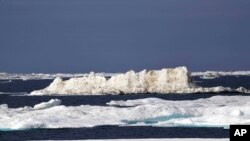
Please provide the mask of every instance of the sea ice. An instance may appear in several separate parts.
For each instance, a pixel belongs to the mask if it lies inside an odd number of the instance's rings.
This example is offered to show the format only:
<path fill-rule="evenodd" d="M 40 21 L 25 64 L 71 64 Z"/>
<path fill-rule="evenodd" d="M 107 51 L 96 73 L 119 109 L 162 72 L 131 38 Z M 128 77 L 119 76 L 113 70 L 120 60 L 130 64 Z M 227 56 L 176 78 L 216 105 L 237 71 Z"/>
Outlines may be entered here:
<path fill-rule="evenodd" d="M 34 107 L 34 109 L 39 110 L 49 108 L 55 106 L 57 106 L 61 104 L 61 100 L 57 99 L 51 99 L 51 100 L 47 102 L 43 102 L 39 104 L 36 104 Z"/>
<path fill-rule="evenodd" d="M 233 89 L 226 87 L 216 86 L 218 87 L 210 87 L 206 88 L 197 86 L 191 79 L 190 75 L 186 67 L 176 67 L 178 68 L 173 68 L 158 70 L 148 70 L 150 71 L 144 70 L 137 73 L 133 71 L 128 71 L 127 73 L 114 75 L 109 79 L 103 76 L 96 75 L 92 73 L 86 76 L 78 78 L 72 78 L 68 80 L 64 80 L 60 78 L 56 78 L 49 86 L 44 89 L 31 92 L 31 95 L 39 95 L 62 94 L 87 94 L 85 95 L 94 94 L 96 95 L 101 94 L 123 94 L 146 93 L 195 93 L 214 92 L 218 93 L 219 92 L 249 92 L 243 88 L 237 89 Z"/>
<path fill-rule="evenodd" d="M 89 105 L 69 106 L 59 105 L 61 101 L 55 99 L 45 103 L 38 104 L 33 107 L 8 108 L 7 104 L 0 105 L 0 129 L 8 129 L 15 130 L 19 129 L 42 128 L 86 127 L 88 127 L 103 125 L 135 126 L 136 125 L 170 127 L 168 126 L 201 127 L 227 127 L 231 124 L 250 124 L 250 112 L 249 108 L 250 104 L 250 96 L 212 96 L 214 97 L 194 100 L 173 101 L 156 98 L 150 98 L 122 101 L 111 101 L 105 106 L 93 106 Z"/>
<path fill-rule="evenodd" d="M 0 80 L 14 80 L 18 79 L 19 81 L 19 79 L 24 80 L 34 80 L 51 79 L 55 79 L 57 77 L 67 78 L 76 77 L 81 77 L 89 75 L 90 74 L 84 73 L 74 73 L 70 74 L 64 73 L 46 74 L 42 73 L 32 73 L 28 74 L 16 73 L 10 73 L 0 72 Z M 115 74 L 111 73 L 96 73 L 96 75 L 100 76 L 109 77 Z"/>
<path fill-rule="evenodd" d="M 211 79 L 216 78 L 222 76 L 250 76 L 250 71 L 226 71 L 228 72 L 220 71 L 207 71 L 203 72 L 193 72 L 192 71 L 191 76 L 198 76 L 204 79 Z"/>

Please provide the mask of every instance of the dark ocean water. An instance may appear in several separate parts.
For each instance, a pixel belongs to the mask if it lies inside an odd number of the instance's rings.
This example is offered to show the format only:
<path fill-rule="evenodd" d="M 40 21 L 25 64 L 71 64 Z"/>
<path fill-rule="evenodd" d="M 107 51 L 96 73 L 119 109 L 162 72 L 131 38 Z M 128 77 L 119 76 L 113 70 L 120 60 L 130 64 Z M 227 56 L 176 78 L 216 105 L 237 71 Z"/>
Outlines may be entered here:
<path fill-rule="evenodd" d="M 160 127 L 138 126 L 129 127 L 107 126 L 98 126 L 100 127 L 88 128 L 73 128 L 51 129 L 34 129 L 30 130 L 8 131 L 0 131 L 0 141 L 15 140 L 59 140 L 65 139 L 69 140 L 84 139 L 108 139 L 131 138 L 225 138 L 229 137 L 229 132 L 227 129 L 217 128 L 203 128 L 197 127 L 193 128 L 189 127 Z M 117 95 L 95 96 L 47 96 L 24 96 L 22 92 L 30 92 L 34 90 L 41 89 L 49 85 L 53 80 L 14 80 L 10 81 L 6 80 L 0 80 L 0 92 L 5 92 L 0 95 L 0 104 L 8 104 L 9 108 L 14 108 L 26 106 L 33 106 L 38 103 L 47 101 L 53 98 L 56 98 L 62 100 L 62 104 L 68 106 L 75 106 L 87 104 L 92 105 L 99 105 L 104 106 L 112 100 L 123 100 L 155 97 L 170 100 L 192 100 L 202 98 L 207 98 L 216 95 L 235 95 L 250 96 L 247 94 L 231 93 L 209 94 L 170 94 L 166 95 L 160 94 L 147 94 L 125 95 Z M 201 86 L 211 87 L 212 86 L 223 86 L 235 88 L 242 86 L 250 90 L 250 76 L 242 76 L 238 77 L 232 76 L 229 77 L 222 77 L 214 79 L 201 79 L 198 77 L 193 78 L 196 83 Z"/>
<path fill-rule="evenodd" d="M 153 127 L 141 126 L 129 127 L 107 126 L 98 126 L 100 127 L 88 128 L 74 128 L 52 129 L 38 129 L 18 131 L 4 132 L 0 132 L 0 139 L 4 141 L 13 140 L 17 141 L 28 140 L 66 140 L 87 139 L 124 139 L 147 138 L 225 138 L 229 137 L 229 131 L 221 128 L 195 128 L 173 127 Z"/>

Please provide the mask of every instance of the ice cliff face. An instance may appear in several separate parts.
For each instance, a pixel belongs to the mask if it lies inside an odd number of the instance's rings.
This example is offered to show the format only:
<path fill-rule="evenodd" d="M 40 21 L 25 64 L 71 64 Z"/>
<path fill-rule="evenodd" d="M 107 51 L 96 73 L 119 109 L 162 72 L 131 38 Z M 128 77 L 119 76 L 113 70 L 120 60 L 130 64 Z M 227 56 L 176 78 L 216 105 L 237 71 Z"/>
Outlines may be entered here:
<path fill-rule="evenodd" d="M 144 70 L 137 73 L 133 71 L 128 71 L 127 73 L 114 75 L 109 79 L 108 79 L 103 76 L 98 76 L 93 73 L 87 76 L 82 77 L 78 78 L 73 78 L 64 81 L 60 78 L 56 78 L 47 88 L 40 90 L 31 92 L 32 95 L 51 94 L 121 94 L 144 93 L 187 93 L 210 92 L 216 92 L 239 91 L 237 90 L 233 90 L 229 88 L 220 87 L 206 88 L 199 87 L 193 82 L 192 82 L 189 74 L 186 67 L 178 67 L 176 68 L 171 68 L 159 70 L 148 70 L 150 71 Z"/>

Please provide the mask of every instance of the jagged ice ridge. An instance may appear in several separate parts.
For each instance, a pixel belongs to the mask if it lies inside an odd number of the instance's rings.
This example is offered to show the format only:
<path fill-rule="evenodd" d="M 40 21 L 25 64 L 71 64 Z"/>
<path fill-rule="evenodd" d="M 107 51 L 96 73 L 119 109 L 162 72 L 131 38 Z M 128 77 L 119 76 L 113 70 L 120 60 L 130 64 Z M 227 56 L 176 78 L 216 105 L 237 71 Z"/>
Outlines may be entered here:
<path fill-rule="evenodd" d="M 31 95 L 69 94 L 84 94 L 88 95 L 93 94 L 97 95 L 100 94 L 123 94 L 146 93 L 161 93 L 165 94 L 170 93 L 189 93 L 220 92 L 249 92 L 246 89 L 241 87 L 237 89 L 233 89 L 231 88 L 218 86 L 216 87 L 210 87 L 206 88 L 197 86 L 191 79 L 190 75 L 186 67 L 179 67 L 175 68 L 167 68 L 160 70 L 144 70 L 137 73 L 131 70 L 123 74 L 119 74 L 113 75 L 110 79 L 103 76 L 95 75 L 95 73 L 92 73 L 89 75 L 77 78 L 71 78 L 68 80 L 64 80 L 61 78 L 56 78 L 49 86 L 44 89 L 31 92 Z"/>

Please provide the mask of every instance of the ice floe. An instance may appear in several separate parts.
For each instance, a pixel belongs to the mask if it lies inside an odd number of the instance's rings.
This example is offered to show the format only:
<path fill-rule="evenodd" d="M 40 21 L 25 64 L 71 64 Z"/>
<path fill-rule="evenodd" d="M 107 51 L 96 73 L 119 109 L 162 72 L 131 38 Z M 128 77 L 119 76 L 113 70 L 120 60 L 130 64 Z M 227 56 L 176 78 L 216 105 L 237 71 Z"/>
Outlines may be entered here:
<path fill-rule="evenodd" d="M 49 79 L 54 79 L 58 77 L 67 78 L 76 77 L 81 77 L 90 75 L 87 73 L 57 73 L 53 74 L 37 73 L 26 74 L 16 73 L 9 73 L 1 72 L 0 75 L 0 80 L 14 80 L 18 79 L 23 80 L 32 80 Z M 102 76 L 109 77 L 113 75 L 113 73 L 96 73 L 96 75 Z"/>
<path fill-rule="evenodd" d="M 226 87 L 216 86 L 218 87 L 200 87 L 195 84 L 191 79 L 190 75 L 186 67 L 179 67 L 175 68 L 168 68 L 160 70 L 144 70 L 137 73 L 133 71 L 129 71 L 123 74 L 117 74 L 109 78 L 92 73 L 86 76 L 77 78 L 72 78 L 68 80 L 64 80 L 61 78 L 56 78 L 49 86 L 44 89 L 31 92 L 31 95 L 40 95 L 63 94 L 80 94 L 84 94 L 88 95 L 93 94 L 97 95 L 102 94 L 123 94 L 146 93 L 164 93 L 162 94 L 171 93 L 206 93 L 210 92 L 214 93 L 225 92 L 241 92 L 243 93 L 248 92 L 245 88 L 234 89 Z"/>
<path fill-rule="evenodd" d="M 207 71 L 203 72 L 193 72 L 192 71 L 191 76 L 198 76 L 203 79 L 212 79 L 217 78 L 221 76 L 250 76 L 250 71 L 226 71 L 228 72 L 220 71 Z"/>
<path fill-rule="evenodd" d="M 55 106 L 57 106 L 61 104 L 61 100 L 57 99 L 51 99 L 51 100 L 47 102 L 43 102 L 34 106 L 34 109 L 39 110 L 49 108 Z"/>
<path fill-rule="evenodd" d="M 38 104 L 32 107 L 8 108 L 7 104 L 0 105 L 0 129 L 7 129 L 14 130 L 19 129 L 42 128 L 52 128 L 75 127 L 90 127 L 102 125 L 136 126 L 138 125 L 149 126 L 156 126 L 167 127 L 171 126 L 196 127 L 227 127 L 231 124 L 250 124 L 250 112 L 249 108 L 250 104 L 250 96 L 212 96 L 214 97 L 194 100 L 174 101 L 165 100 L 157 98 L 151 98 L 122 101 L 111 101 L 105 106 L 93 106 L 89 105 L 69 106 L 60 105 L 61 101 L 55 99 L 45 103 Z"/>

